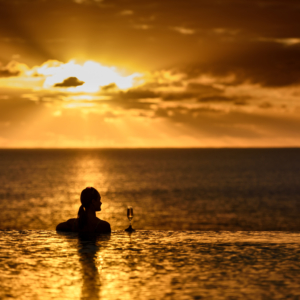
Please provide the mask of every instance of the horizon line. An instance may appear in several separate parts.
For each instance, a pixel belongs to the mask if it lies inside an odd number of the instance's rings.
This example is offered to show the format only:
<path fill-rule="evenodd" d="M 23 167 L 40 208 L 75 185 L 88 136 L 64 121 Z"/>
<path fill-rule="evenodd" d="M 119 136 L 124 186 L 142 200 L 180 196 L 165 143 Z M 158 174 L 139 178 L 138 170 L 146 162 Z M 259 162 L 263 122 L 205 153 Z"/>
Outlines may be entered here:
<path fill-rule="evenodd" d="M 140 149 L 138 150 L 146 149 L 144 150 L 151 149 L 204 149 L 202 150 L 209 149 L 263 149 L 300 149 L 300 146 L 248 146 L 250 147 L 242 146 L 229 146 L 215 147 L 209 146 L 211 147 L 0 147 L 0 151 L 3 150 L 133 150 Z"/>

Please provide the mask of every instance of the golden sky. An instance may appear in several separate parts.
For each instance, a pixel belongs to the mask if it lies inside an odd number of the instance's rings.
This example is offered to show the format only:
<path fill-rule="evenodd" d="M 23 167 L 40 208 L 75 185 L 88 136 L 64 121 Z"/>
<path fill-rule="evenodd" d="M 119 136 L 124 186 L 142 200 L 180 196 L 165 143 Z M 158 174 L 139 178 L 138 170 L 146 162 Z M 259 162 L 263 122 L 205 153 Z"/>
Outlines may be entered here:
<path fill-rule="evenodd" d="M 291 0 L 186 0 L 144 1 L 124 0 L 0 0 L 0 147 L 181 147 L 269 147 L 300 146 L 300 2 Z"/>

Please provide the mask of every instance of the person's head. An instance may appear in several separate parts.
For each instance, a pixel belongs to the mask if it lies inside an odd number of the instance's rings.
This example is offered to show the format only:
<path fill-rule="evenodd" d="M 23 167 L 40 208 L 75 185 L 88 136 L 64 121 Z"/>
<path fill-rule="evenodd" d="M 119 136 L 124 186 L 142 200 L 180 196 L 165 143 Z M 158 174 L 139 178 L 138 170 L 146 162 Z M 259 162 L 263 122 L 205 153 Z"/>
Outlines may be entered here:
<path fill-rule="evenodd" d="M 91 187 L 86 187 L 81 193 L 80 199 L 82 204 L 79 209 L 78 214 L 79 224 L 79 228 L 83 228 L 87 222 L 87 217 L 88 219 L 87 212 L 89 210 L 93 212 L 102 210 L 101 209 L 101 205 L 102 205 L 101 201 L 101 197 L 99 193 L 95 188 Z"/>
<path fill-rule="evenodd" d="M 86 187 L 81 193 L 80 199 L 83 207 L 86 209 L 84 210 L 91 209 L 89 210 L 100 211 L 101 209 L 101 197 L 99 193 L 95 188 L 91 187 Z"/>

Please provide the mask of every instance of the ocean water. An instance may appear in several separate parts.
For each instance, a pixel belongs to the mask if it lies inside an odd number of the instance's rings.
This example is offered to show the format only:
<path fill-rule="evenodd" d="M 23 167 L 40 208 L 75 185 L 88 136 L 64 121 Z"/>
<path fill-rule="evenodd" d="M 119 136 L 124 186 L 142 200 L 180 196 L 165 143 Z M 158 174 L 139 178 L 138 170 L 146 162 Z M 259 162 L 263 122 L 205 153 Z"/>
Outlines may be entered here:
<path fill-rule="evenodd" d="M 110 223 L 113 230 L 121 230 L 127 227 L 126 209 L 128 205 L 133 205 L 134 211 L 133 227 L 142 230 L 274 230 L 300 231 L 300 149 L 109 149 L 99 150 L 0 150 L 0 229 L 9 229 L 26 230 L 30 229 L 47 230 L 54 230 L 56 225 L 61 221 L 76 217 L 80 203 L 79 197 L 81 190 L 87 186 L 95 186 L 102 195 L 102 212 L 97 215 Z"/>
<path fill-rule="evenodd" d="M 299 149 L 122 149 L 108 150 L 0 150 L 0 299 L 101 299 L 105 300 L 126 299 L 134 300 L 147 299 L 300 299 L 300 208 Z M 76 216 L 80 203 L 79 199 L 80 191 L 87 186 L 94 186 L 101 192 L 103 205 L 99 217 L 110 222 L 113 232 L 109 235 L 82 237 L 75 233 L 61 233 L 54 230 L 58 223 Z M 134 211 L 133 227 L 138 230 L 131 234 L 124 232 L 129 223 L 126 217 L 126 207 L 132 204 Z"/>

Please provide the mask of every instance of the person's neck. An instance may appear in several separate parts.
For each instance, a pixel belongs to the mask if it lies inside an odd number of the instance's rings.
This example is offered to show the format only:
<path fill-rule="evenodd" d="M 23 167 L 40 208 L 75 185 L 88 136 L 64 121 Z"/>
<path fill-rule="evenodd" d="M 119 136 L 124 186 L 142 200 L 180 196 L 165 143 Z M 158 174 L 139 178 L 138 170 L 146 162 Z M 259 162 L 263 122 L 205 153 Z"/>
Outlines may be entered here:
<path fill-rule="evenodd" d="M 96 218 L 96 212 L 93 210 L 87 209 L 87 211 L 86 211 L 88 219 L 91 219 Z"/>

